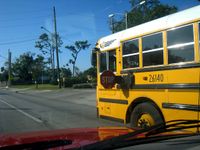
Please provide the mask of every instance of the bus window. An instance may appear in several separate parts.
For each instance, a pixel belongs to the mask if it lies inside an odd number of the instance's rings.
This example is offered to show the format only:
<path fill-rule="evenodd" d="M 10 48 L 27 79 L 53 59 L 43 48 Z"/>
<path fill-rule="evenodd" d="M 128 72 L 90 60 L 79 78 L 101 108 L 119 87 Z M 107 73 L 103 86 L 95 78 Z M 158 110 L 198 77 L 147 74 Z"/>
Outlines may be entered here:
<path fill-rule="evenodd" d="M 113 71 L 114 73 L 116 70 L 116 51 L 113 50 L 108 52 L 109 56 L 109 70 Z"/>
<path fill-rule="evenodd" d="M 102 71 L 107 70 L 106 56 L 106 55 L 105 51 L 104 53 L 100 53 L 99 57 L 100 59 L 100 72 L 104 72 Z"/>
<path fill-rule="evenodd" d="M 116 51 L 114 50 L 110 50 L 112 51 L 104 52 L 100 53 L 100 72 L 102 72 L 106 70 L 110 70 L 114 72 L 116 72 Z"/>
<path fill-rule="evenodd" d="M 142 38 L 142 45 L 143 49 L 142 47 L 143 53 L 143 66 L 146 66 L 159 65 L 163 64 L 163 46 L 162 37 L 162 33 L 157 33 L 155 34 L 146 36 Z"/>
<path fill-rule="evenodd" d="M 127 41 L 123 43 L 123 69 L 138 67 L 139 67 L 139 48 L 138 39 L 134 39 L 134 40 Z"/>
<path fill-rule="evenodd" d="M 174 63 L 185 62 L 189 61 L 193 61 L 194 59 L 194 44 L 193 29 L 193 25 L 187 25 L 187 26 L 175 28 L 176 29 L 171 29 L 167 31 L 167 38 L 168 58 L 168 62 L 169 64 Z"/>

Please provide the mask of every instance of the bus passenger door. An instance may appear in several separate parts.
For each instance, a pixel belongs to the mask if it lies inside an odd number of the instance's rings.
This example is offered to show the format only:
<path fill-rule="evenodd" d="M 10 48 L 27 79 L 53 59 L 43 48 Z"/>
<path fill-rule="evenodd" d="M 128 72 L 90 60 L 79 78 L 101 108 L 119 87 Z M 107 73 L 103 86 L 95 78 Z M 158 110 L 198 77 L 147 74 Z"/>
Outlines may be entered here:
<path fill-rule="evenodd" d="M 106 85 L 108 81 L 107 79 L 109 78 L 106 78 L 106 80 L 101 81 L 102 77 L 106 71 L 108 71 L 112 72 L 113 76 L 116 75 L 117 68 L 116 63 L 116 49 L 111 49 L 113 50 L 104 51 L 99 53 L 99 66 L 98 79 L 97 100 L 99 115 L 102 116 L 112 116 L 114 110 L 113 109 L 113 101 L 117 98 L 115 97 L 119 97 L 118 94 L 120 92 L 116 92 L 116 88 L 111 86 L 107 87 L 101 82 L 107 82 L 105 83 Z"/>

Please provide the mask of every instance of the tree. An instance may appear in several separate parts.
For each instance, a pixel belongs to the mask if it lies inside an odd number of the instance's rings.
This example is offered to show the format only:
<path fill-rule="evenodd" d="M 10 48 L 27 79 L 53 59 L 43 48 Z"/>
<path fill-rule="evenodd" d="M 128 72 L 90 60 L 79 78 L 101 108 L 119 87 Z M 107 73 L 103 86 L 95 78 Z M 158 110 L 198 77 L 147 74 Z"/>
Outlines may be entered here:
<path fill-rule="evenodd" d="M 32 83 L 33 80 L 37 82 L 37 84 L 42 75 L 43 71 L 47 68 L 46 64 L 48 63 L 44 61 L 44 57 L 40 55 L 37 55 L 35 58 L 35 54 L 30 52 L 28 52 L 19 56 L 12 64 L 12 73 L 13 77 L 18 78 L 19 81 L 23 83 Z"/>
<path fill-rule="evenodd" d="M 83 72 L 85 73 L 83 74 L 91 76 L 92 78 L 96 78 L 97 76 L 97 69 L 95 67 L 91 67 Z"/>
<path fill-rule="evenodd" d="M 73 44 L 75 45 L 69 45 L 64 47 L 69 50 L 70 50 L 72 58 L 72 59 L 69 60 L 69 63 L 73 65 L 73 69 L 72 73 L 73 77 L 75 75 L 76 63 L 78 56 L 78 54 L 82 51 L 80 50 L 84 50 L 88 48 L 89 48 L 90 44 L 89 45 L 87 40 L 84 41 L 77 41 Z"/>
<path fill-rule="evenodd" d="M 1 79 L 0 77 L 1 82 L 4 81 L 6 81 L 6 85 L 7 85 L 8 79 L 8 71 L 7 70 L 3 70 L 3 72 L 1 74 Z"/>
<path fill-rule="evenodd" d="M 50 64 L 51 64 L 52 69 L 54 70 L 55 66 L 55 61 L 54 57 L 55 47 L 54 40 L 55 42 L 55 35 L 53 35 L 53 33 L 51 38 L 49 38 L 48 34 L 44 33 L 39 36 L 39 40 L 35 42 L 35 47 L 39 49 L 43 54 L 44 55 L 48 55 L 48 59 Z M 60 48 L 61 47 L 63 43 L 60 36 L 58 35 L 57 34 L 58 40 L 58 48 Z"/>
<path fill-rule="evenodd" d="M 26 52 L 28 53 L 25 53 L 19 56 L 13 64 L 12 62 L 12 70 L 14 75 L 20 77 L 18 78 L 24 81 L 31 81 L 32 79 L 32 69 L 34 60 L 33 58 L 34 54 L 30 52 Z"/>
<path fill-rule="evenodd" d="M 128 23 L 128 27 L 132 27 L 149 21 L 165 16 L 173 13 L 177 12 L 177 7 L 173 6 L 165 5 L 166 4 L 161 4 L 159 0 L 146 0 L 146 1 L 143 5 L 139 6 L 137 6 L 141 0 L 130 0 L 130 5 L 131 3 L 132 9 L 128 12 L 127 13 Z M 114 19 L 114 32 L 117 32 L 125 29 L 125 18 L 123 18 L 123 19 L 118 22 L 117 23 Z"/>
<path fill-rule="evenodd" d="M 52 49 L 52 43 L 51 45 L 52 41 L 49 37 L 48 34 L 44 33 L 39 36 L 39 40 L 37 42 L 36 40 L 35 46 L 36 48 L 40 48 L 39 49 L 44 55 L 48 53 L 49 54 L 53 54 L 51 53 Z"/>
<path fill-rule="evenodd" d="M 4 67 L 1 67 L 1 72 L 2 72 L 6 69 Z"/>
<path fill-rule="evenodd" d="M 84 72 L 83 71 L 84 77 L 85 75 L 88 80 L 93 82 L 96 81 L 97 77 L 97 71 L 96 67 L 90 67 L 90 68 L 86 70 Z"/>
<path fill-rule="evenodd" d="M 43 69 L 44 71 L 45 66 L 44 57 L 40 55 L 36 55 L 38 56 L 34 59 L 32 66 L 32 76 L 34 80 L 38 83 L 39 77 L 41 77 L 42 73 Z"/>
<path fill-rule="evenodd" d="M 63 78 L 67 78 L 72 76 L 72 73 L 70 69 L 69 68 L 65 68 L 63 67 L 59 70 L 61 70 L 61 77 Z"/>

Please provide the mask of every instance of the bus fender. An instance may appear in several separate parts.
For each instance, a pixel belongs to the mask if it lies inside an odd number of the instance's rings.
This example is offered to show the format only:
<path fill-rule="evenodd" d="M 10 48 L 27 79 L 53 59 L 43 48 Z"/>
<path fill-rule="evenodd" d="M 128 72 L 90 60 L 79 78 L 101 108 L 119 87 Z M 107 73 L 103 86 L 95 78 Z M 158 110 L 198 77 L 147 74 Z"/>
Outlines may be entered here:
<path fill-rule="evenodd" d="M 154 101 L 149 98 L 145 97 L 140 97 L 136 99 L 132 101 L 132 102 L 129 106 L 126 113 L 126 118 L 125 122 L 126 124 L 131 122 L 130 121 L 131 114 L 134 109 L 138 104 L 145 103 L 149 103 L 153 105 L 159 112 L 162 117 L 163 121 L 165 121 L 164 117 L 161 110 L 160 109 Z"/>

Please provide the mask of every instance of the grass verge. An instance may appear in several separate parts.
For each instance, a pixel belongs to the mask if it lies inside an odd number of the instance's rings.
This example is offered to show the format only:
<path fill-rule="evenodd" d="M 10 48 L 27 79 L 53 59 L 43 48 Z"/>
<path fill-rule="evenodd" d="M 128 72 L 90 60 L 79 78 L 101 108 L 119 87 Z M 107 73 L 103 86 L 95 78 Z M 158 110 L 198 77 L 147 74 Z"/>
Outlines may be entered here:
<path fill-rule="evenodd" d="M 38 90 L 55 90 L 59 89 L 58 86 L 59 85 L 45 84 L 38 84 L 38 88 L 37 89 L 35 84 L 30 84 L 32 85 L 12 85 L 11 88 L 23 89 Z"/>

